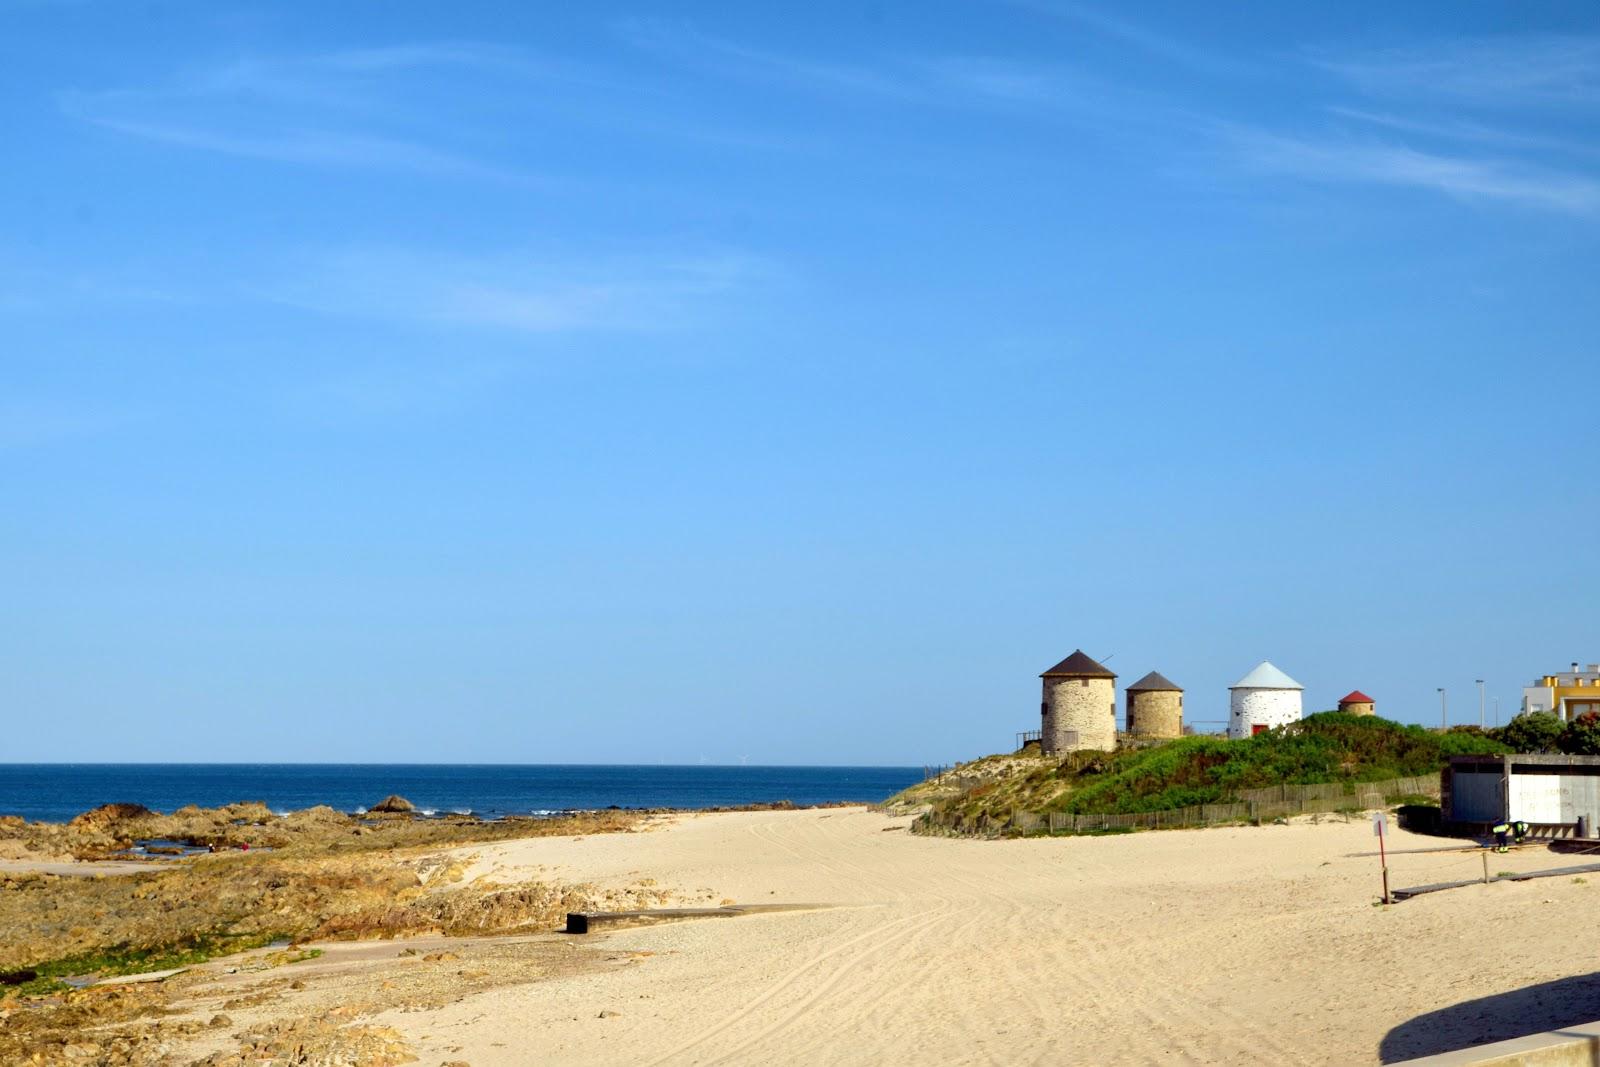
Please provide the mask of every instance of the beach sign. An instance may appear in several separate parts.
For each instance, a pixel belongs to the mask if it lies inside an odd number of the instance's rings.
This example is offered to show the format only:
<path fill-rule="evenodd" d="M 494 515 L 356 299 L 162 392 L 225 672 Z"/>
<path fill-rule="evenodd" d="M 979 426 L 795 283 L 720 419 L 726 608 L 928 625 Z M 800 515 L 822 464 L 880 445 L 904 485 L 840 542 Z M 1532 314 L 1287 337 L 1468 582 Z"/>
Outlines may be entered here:
<path fill-rule="evenodd" d="M 1372 813 L 1373 834 L 1379 838 L 1380 860 L 1382 875 L 1382 903 L 1386 905 L 1391 903 L 1391 897 L 1388 880 L 1385 842 L 1386 824 L 1386 813 L 1379 811 Z"/>

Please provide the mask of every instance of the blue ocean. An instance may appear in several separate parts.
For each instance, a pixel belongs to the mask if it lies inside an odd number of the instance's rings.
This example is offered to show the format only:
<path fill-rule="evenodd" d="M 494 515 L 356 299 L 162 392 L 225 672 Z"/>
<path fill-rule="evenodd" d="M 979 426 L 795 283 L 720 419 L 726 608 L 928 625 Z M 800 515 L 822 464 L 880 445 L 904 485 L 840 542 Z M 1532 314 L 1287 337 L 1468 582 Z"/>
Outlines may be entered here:
<path fill-rule="evenodd" d="M 616 807 L 697 809 L 790 801 L 798 806 L 844 801 L 879 801 L 923 778 L 921 767 L 805 767 L 614 765 L 268 764 L 0 764 L 0 815 L 20 815 L 30 820 L 63 821 L 102 803 L 130 801 L 164 813 L 191 804 L 209 808 L 238 801 L 261 801 L 279 813 L 324 804 L 348 813 L 363 810 L 391 794 L 400 794 L 426 813 L 469 812 L 485 818 Z"/>

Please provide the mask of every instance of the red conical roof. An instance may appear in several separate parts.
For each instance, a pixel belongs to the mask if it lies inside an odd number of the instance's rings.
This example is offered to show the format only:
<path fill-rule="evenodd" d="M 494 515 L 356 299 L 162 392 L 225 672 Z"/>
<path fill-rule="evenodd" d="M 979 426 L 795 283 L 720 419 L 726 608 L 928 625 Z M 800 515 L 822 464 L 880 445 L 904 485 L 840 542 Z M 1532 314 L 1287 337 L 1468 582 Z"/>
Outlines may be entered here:
<path fill-rule="evenodd" d="M 1341 706 L 1354 703 L 1375 703 L 1372 697 L 1366 695 L 1359 690 L 1355 690 L 1343 697 L 1338 702 Z"/>

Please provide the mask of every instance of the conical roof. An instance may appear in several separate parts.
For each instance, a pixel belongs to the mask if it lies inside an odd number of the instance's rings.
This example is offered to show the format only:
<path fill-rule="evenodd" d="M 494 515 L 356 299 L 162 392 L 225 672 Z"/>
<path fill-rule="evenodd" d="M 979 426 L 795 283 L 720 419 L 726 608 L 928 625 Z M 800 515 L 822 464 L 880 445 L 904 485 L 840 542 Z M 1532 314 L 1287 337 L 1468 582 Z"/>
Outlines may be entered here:
<path fill-rule="evenodd" d="M 1039 677 L 1051 677 L 1055 676 L 1089 678 L 1107 678 L 1114 679 L 1116 675 L 1084 653 L 1079 649 L 1043 673 Z"/>
<path fill-rule="evenodd" d="M 1142 691 L 1168 691 L 1183 692 L 1182 688 L 1175 684 L 1158 672 L 1152 671 L 1134 683 L 1127 686 L 1125 690 L 1129 692 Z"/>
<path fill-rule="evenodd" d="M 1260 689 L 1302 690 L 1302 686 L 1268 661 L 1263 661 L 1229 689 L 1255 688 Z"/>
<path fill-rule="evenodd" d="M 1359 690 L 1355 690 L 1340 699 L 1338 702 L 1341 705 L 1356 703 L 1375 703 L 1371 697 L 1366 695 Z"/>

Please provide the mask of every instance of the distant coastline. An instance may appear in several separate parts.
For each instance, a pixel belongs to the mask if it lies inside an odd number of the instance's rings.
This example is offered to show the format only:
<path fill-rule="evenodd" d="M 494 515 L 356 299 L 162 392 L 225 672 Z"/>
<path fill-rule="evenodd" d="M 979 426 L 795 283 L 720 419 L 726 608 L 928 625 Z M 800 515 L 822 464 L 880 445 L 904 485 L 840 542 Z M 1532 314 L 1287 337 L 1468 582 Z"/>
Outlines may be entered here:
<path fill-rule="evenodd" d="M 279 813 L 323 805 L 354 813 L 390 793 L 406 795 L 421 812 L 471 814 L 486 818 L 611 808 L 702 809 L 790 802 L 801 807 L 851 801 L 878 802 L 923 778 L 921 767 L 853 767 L 661 765 L 495 764 L 13 764 L 0 764 L 0 815 L 17 815 L 32 821 L 62 822 L 104 803 L 127 802 L 167 813 L 188 805 L 216 807 L 241 801 L 260 801 Z"/>

